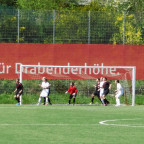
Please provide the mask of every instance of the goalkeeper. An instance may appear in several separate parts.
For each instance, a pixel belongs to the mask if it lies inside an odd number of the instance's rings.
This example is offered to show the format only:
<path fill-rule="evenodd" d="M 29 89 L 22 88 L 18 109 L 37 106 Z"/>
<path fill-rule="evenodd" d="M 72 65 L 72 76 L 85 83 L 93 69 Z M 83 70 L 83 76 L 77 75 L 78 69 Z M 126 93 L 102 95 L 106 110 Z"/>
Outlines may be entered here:
<path fill-rule="evenodd" d="M 75 99 L 78 91 L 76 87 L 75 85 L 74 87 L 74 82 L 71 82 L 70 85 L 69 89 L 65 92 L 66 95 L 69 91 L 70 94 L 68 104 L 72 103 L 71 102 L 72 97 L 73 99 L 73 106 L 75 103 Z"/>

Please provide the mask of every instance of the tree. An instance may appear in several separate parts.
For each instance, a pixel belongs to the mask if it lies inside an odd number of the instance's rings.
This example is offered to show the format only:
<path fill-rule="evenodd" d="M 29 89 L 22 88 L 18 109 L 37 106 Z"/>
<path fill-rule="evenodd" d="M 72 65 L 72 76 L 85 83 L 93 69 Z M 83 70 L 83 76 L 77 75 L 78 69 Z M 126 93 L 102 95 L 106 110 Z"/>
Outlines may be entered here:
<path fill-rule="evenodd" d="M 134 16 L 134 14 L 125 14 L 125 16 L 121 14 L 119 14 L 119 17 L 118 15 L 115 22 L 115 26 L 117 26 L 119 30 L 119 32 L 115 32 L 113 35 L 112 39 L 110 40 L 114 43 L 112 44 L 122 44 L 124 41 L 124 44 L 141 44 L 143 43 L 142 36 L 142 31 L 141 27 L 137 26 L 137 22 Z M 125 24 L 123 20 L 123 19 L 126 19 Z M 123 35 L 125 39 L 123 42 Z"/>
<path fill-rule="evenodd" d="M 17 4 L 19 8 L 26 9 L 41 10 L 53 10 L 53 9 L 57 10 L 64 9 L 62 10 L 72 9 L 76 6 L 78 6 L 78 0 L 17 0 Z"/>
<path fill-rule="evenodd" d="M 138 12 L 142 12 L 144 9 L 144 1 L 142 0 L 129 0 L 131 7 L 130 5 L 129 11 Z"/>
<path fill-rule="evenodd" d="M 4 5 L 17 7 L 16 6 L 16 4 L 17 0 L 0 0 L 0 5 Z"/>

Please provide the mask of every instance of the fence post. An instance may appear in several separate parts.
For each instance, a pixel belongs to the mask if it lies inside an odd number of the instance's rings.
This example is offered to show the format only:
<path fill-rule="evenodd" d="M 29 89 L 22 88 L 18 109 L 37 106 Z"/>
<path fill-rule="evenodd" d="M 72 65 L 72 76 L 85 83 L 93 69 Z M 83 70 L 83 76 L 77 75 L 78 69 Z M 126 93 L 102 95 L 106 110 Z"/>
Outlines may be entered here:
<path fill-rule="evenodd" d="M 125 12 L 123 12 L 123 46 L 125 43 Z"/>
<path fill-rule="evenodd" d="M 16 28 L 18 28 L 17 32 L 18 30 L 17 37 L 17 42 L 19 43 L 20 31 L 19 30 L 20 20 L 19 22 L 20 12 L 18 8 L 18 16 L 17 14 L 18 18 L 18 27 Z"/>
<path fill-rule="evenodd" d="M 55 10 L 53 10 L 53 43 L 55 43 Z"/>
<path fill-rule="evenodd" d="M 90 44 L 90 34 L 91 30 L 90 32 L 91 28 L 90 26 L 91 14 L 89 9 L 88 14 L 88 44 Z M 88 97 L 90 94 L 90 90 L 89 92 L 90 86 L 90 81 L 88 79 Z"/>
<path fill-rule="evenodd" d="M 91 14 L 89 9 L 88 16 L 88 44 L 90 44 L 90 32 L 91 28 L 90 30 L 91 27 L 90 26 Z"/>

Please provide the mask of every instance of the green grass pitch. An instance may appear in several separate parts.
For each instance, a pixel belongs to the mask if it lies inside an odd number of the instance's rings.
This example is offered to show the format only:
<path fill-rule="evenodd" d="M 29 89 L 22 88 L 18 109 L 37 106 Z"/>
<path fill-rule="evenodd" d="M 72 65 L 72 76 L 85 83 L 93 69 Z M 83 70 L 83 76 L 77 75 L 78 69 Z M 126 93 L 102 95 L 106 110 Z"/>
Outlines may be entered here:
<path fill-rule="evenodd" d="M 25 105 L 21 106 L 9 105 L 0 105 L 0 143 L 3 144 L 137 144 L 144 144 L 144 106 L 134 106 L 136 107 L 128 106 L 119 107 L 109 106 L 106 107 L 102 106 L 86 106 L 74 105 L 76 106 L 68 105 L 57 105 L 47 106 Z"/>

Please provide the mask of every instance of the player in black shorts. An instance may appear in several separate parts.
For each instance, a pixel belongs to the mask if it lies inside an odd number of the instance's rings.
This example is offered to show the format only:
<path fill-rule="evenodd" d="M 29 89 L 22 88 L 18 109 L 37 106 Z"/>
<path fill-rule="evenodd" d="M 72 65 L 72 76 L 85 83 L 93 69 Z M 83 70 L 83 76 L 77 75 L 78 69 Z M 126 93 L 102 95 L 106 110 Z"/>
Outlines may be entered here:
<path fill-rule="evenodd" d="M 94 84 L 95 89 L 96 87 L 95 92 L 91 95 L 92 99 L 91 97 L 91 103 L 89 104 L 93 104 L 94 99 L 94 95 L 95 97 L 96 95 L 101 102 L 100 95 L 100 79 L 98 78 L 97 77 L 96 82 L 97 82 L 95 86 Z"/>
<path fill-rule="evenodd" d="M 111 85 L 112 85 L 109 81 L 108 83 L 106 76 L 104 79 L 103 89 L 104 87 L 104 94 L 103 92 L 104 101 L 105 105 L 109 104 L 109 102 L 106 98 L 106 96 L 109 92 L 110 88 L 111 90 Z"/>
<path fill-rule="evenodd" d="M 16 88 L 14 92 L 15 92 L 15 96 L 13 97 L 19 102 L 15 105 L 20 105 L 20 96 L 22 95 L 23 91 L 23 87 L 22 83 L 19 82 L 19 79 L 16 79 Z"/>

